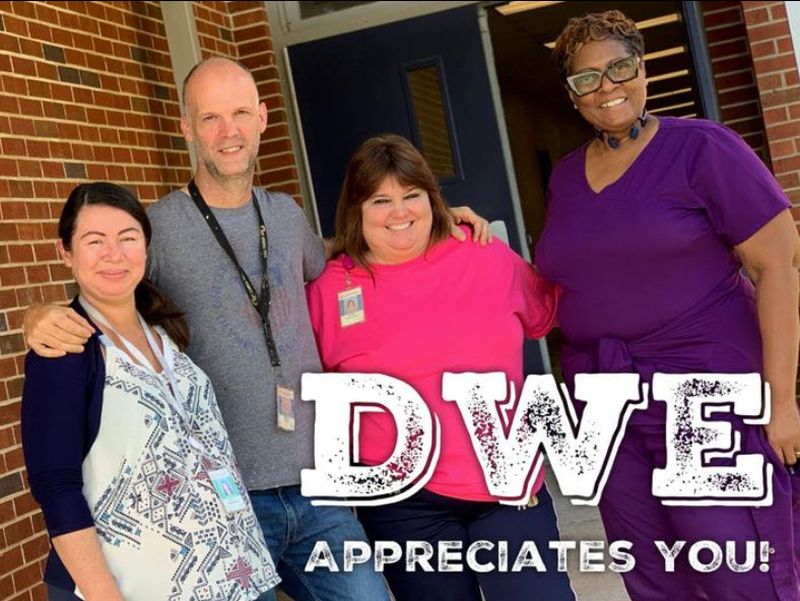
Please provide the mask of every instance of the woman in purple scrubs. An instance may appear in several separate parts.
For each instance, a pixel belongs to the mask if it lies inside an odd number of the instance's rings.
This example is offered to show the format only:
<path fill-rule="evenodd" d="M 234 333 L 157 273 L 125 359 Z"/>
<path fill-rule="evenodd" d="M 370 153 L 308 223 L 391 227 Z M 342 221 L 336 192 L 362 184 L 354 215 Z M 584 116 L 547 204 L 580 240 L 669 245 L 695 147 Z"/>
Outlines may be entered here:
<path fill-rule="evenodd" d="M 600 509 L 609 540 L 631 540 L 637 567 L 623 576 L 632 600 L 767 600 L 794 601 L 799 600 L 800 478 L 787 469 L 800 457 L 800 423 L 795 394 L 800 328 L 798 321 L 798 270 L 800 246 L 786 196 L 765 166 L 737 134 L 714 122 L 647 115 L 644 42 L 634 23 L 617 10 L 572 19 L 560 35 L 554 52 L 576 110 L 598 131 L 597 136 L 557 164 L 550 182 L 548 220 L 535 254 L 540 273 L 563 288 L 558 317 L 566 342 L 561 355 L 565 379 L 571 385 L 576 373 L 637 372 L 646 383 L 654 373 L 761 373 L 772 389 L 772 417 L 767 427 L 747 425 L 734 416 L 728 418 L 741 434 L 741 453 L 764 453 L 774 466 L 772 506 L 759 508 L 663 506 L 651 493 L 652 470 L 665 464 L 665 403 L 650 401 L 646 410 L 634 411 L 603 494 Z M 738 541 L 738 559 L 743 560 L 745 541 L 770 541 L 769 571 L 734 572 L 725 565 L 707 574 L 692 569 L 686 560 L 688 546 L 700 540 Z M 655 541 L 688 541 L 674 572 L 667 572 Z M 741 273 L 743 265 L 753 282 Z"/>

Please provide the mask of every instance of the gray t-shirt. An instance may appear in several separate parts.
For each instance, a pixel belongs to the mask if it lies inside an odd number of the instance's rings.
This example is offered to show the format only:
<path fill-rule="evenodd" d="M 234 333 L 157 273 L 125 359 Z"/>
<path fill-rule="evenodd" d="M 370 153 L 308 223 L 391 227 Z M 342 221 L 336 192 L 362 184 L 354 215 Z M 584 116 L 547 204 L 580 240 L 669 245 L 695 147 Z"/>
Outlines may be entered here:
<path fill-rule="evenodd" d="M 321 371 L 306 304 L 304 282 L 316 278 L 325 266 L 323 241 L 313 234 L 300 207 L 287 195 L 254 190 L 267 228 L 269 279 L 271 291 L 270 319 L 285 379 L 294 386 L 296 431 L 289 433 L 276 429 L 275 381 L 260 316 L 251 303 L 236 270 L 191 199 L 179 190 L 171 193 L 147 209 L 154 230 L 149 251 L 149 278 L 185 313 L 192 333 L 188 354 L 210 376 L 230 439 L 248 490 L 260 490 L 299 483 L 301 469 L 313 466 L 313 403 L 299 401 L 301 373 Z M 259 293 L 262 273 L 257 214 L 251 202 L 234 209 L 212 209 L 240 263 Z"/>

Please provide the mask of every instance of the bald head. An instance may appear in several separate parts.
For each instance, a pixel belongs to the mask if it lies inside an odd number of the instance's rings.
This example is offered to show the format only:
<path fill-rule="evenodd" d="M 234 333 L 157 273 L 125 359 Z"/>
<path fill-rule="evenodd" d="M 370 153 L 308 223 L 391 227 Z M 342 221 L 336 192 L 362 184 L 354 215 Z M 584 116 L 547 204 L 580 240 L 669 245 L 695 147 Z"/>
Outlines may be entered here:
<path fill-rule="evenodd" d="M 267 128 L 267 109 L 265 104 L 259 101 L 257 87 L 249 71 L 230 59 L 213 58 L 198 64 L 187 76 L 184 84 L 181 129 L 188 144 L 196 151 L 197 161 L 196 182 L 205 196 L 213 194 L 215 185 L 220 195 L 228 197 L 240 195 L 247 200 L 258 155 L 260 136 Z"/>
<path fill-rule="evenodd" d="M 189 72 L 184 79 L 182 88 L 181 103 L 181 110 L 183 115 L 187 115 L 189 103 L 192 99 L 194 88 L 204 89 L 205 85 L 212 84 L 215 80 L 229 77 L 235 74 L 242 74 L 248 78 L 252 84 L 257 99 L 258 94 L 255 80 L 251 72 L 238 62 L 224 57 L 212 57 L 197 63 Z"/>

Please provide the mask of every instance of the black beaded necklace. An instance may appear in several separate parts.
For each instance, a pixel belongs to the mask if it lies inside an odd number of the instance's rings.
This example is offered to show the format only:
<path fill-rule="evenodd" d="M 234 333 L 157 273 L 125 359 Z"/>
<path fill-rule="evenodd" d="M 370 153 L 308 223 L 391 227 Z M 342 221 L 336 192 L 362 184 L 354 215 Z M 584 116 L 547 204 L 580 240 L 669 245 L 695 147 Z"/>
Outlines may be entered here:
<path fill-rule="evenodd" d="M 626 139 L 630 139 L 634 140 L 638 138 L 642 129 L 646 126 L 649 120 L 649 117 L 645 110 L 631 128 L 627 137 L 621 139 L 614 136 L 608 135 L 604 130 L 596 130 L 596 134 L 599 139 L 607 144 L 612 149 L 618 149 L 622 141 Z"/>

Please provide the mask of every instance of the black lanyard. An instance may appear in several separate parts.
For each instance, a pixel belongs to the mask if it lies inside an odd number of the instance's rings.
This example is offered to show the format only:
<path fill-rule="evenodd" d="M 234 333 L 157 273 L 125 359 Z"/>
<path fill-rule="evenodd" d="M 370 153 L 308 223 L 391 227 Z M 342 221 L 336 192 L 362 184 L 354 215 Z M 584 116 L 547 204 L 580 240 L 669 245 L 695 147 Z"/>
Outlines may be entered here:
<path fill-rule="evenodd" d="M 230 258 L 238 272 L 246 292 L 252 304 L 257 310 L 261 318 L 265 337 L 272 366 L 278 371 L 280 367 L 280 361 L 269 318 L 270 292 L 268 277 L 268 243 L 266 227 L 257 201 L 254 192 L 251 198 L 259 220 L 260 249 L 262 266 L 261 295 L 257 295 L 255 289 L 246 273 L 240 265 L 230 244 L 225 234 L 213 213 L 203 198 L 193 179 L 188 186 L 191 198 L 205 219 L 214 236 L 221 247 Z"/>

